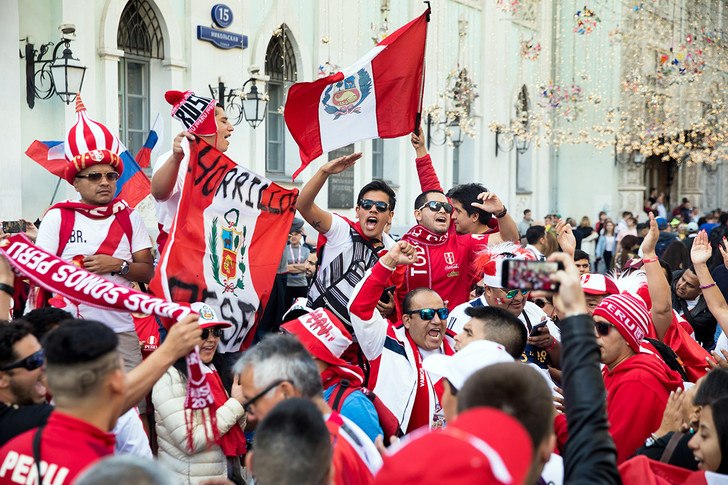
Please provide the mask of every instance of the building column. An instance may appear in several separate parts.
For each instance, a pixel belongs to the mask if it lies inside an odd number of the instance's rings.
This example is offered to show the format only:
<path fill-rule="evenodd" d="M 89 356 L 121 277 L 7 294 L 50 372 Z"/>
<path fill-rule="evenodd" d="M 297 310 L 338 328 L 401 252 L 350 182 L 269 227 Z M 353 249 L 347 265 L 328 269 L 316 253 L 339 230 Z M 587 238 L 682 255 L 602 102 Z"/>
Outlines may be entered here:
<path fill-rule="evenodd" d="M 704 164 L 693 164 L 686 165 L 682 171 L 682 187 L 680 200 L 674 202 L 677 204 L 681 203 L 683 196 L 689 200 L 693 207 L 700 207 L 703 201 L 705 183 L 703 182 L 706 169 Z"/>
<path fill-rule="evenodd" d="M 0 178 L 0 190 L 3 202 L 0 208 L 0 220 L 16 220 L 23 216 L 21 190 L 22 186 L 21 169 L 21 162 L 24 157 L 21 142 L 21 103 L 25 103 L 25 89 L 21 89 L 21 76 L 20 69 L 26 64 L 18 59 L 18 49 L 14 47 L 19 45 L 19 0 L 4 0 L 3 5 L 3 14 L 0 18 L 0 44 L 8 48 L 0 50 L 0 63 L 3 67 L 3 84 L 6 95 L 0 97 L 0 112 L 4 113 L 0 120 L 0 131 L 4 136 L 3 151 L 4 155 L 0 160 L 0 170 L 3 174 Z M 31 218 L 31 214 L 27 214 L 27 218 Z"/>
<path fill-rule="evenodd" d="M 617 156 L 618 184 L 618 205 L 616 208 L 620 216 L 623 211 L 630 211 L 636 216 L 643 214 L 644 200 L 646 187 L 644 184 L 644 171 L 643 164 L 639 163 L 635 163 L 635 154 L 623 152 Z"/>

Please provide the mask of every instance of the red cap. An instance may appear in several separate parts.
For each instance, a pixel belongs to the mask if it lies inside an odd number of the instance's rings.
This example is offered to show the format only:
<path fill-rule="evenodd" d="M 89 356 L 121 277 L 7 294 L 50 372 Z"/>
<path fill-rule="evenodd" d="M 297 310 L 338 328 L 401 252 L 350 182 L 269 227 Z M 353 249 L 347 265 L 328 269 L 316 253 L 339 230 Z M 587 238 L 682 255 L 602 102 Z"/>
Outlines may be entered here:
<path fill-rule="evenodd" d="M 585 274 L 580 277 L 581 286 L 584 293 L 595 295 L 604 295 L 619 294 L 620 291 L 613 279 L 602 274 Z"/>
<path fill-rule="evenodd" d="M 530 470 L 533 446 L 530 437 L 524 428 L 517 420 L 497 409 L 481 407 L 463 412 L 445 428 L 431 432 L 423 430 L 409 435 L 410 439 L 404 438 L 402 447 L 384 459 L 384 464 L 375 478 L 374 484 L 423 485 L 449 483 L 478 484 L 522 484 Z"/>

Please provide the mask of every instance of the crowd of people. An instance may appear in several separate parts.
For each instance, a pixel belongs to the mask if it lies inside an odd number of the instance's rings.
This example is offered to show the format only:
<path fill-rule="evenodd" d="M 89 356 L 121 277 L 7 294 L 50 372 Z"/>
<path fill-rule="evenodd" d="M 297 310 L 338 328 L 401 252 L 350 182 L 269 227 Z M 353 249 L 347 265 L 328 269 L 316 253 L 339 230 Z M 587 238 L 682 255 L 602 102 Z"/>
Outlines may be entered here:
<path fill-rule="evenodd" d="M 413 210 L 417 224 L 398 239 L 389 233 L 398 197 L 384 180 L 372 180 L 358 191 L 354 220 L 326 211 L 315 202 L 327 179 L 358 162 L 360 152 L 326 162 L 305 182 L 296 202 L 297 214 L 282 253 L 265 255 L 277 269 L 266 308 L 258 309 L 253 345 L 231 352 L 219 345 L 230 323 L 206 302 L 191 302 L 189 314 L 170 325 L 140 308 L 134 314 L 85 303 L 29 283 L 9 256 L 0 261 L 0 351 L 0 484 L 243 484 L 499 483 L 506 484 L 728 483 L 728 247 L 728 213 L 712 212 L 701 216 L 685 199 L 668 220 L 664 194 L 650 193 L 643 218 L 626 211 L 616 224 L 602 211 L 595 225 L 554 214 L 535 221 L 529 209 L 517 224 L 498 196 L 476 182 L 443 189 L 419 129 L 410 136 L 422 193 L 412 201 L 398 201 L 402 211 Z M 201 141 L 224 154 L 234 130 L 215 100 L 171 90 L 166 97 L 185 130 L 174 138 L 172 151 L 159 157 L 150 187 L 158 207 L 160 236 L 154 246 L 139 215 L 114 194 L 124 168 L 111 130 L 90 118 L 79 100 L 78 120 L 66 140 L 66 178 L 80 198 L 54 205 L 37 225 L 28 223 L 24 234 L 36 245 L 35 266 L 40 266 L 47 252 L 118 285 L 145 290 L 155 271 L 155 252 L 179 242 L 168 237 L 188 171 L 190 143 Z M 506 261 L 528 261 L 518 280 L 503 276 Z M 7 248 L 9 234 L 2 233 L 0 248 Z M 305 234 L 304 221 L 319 235 Z"/>

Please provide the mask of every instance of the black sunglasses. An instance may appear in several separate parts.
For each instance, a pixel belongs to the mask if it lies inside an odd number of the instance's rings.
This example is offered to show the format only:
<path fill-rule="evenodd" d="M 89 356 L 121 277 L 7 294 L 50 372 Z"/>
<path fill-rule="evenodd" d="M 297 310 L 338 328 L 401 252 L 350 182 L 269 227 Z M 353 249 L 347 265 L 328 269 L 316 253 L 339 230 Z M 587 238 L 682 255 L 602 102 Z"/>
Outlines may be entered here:
<path fill-rule="evenodd" d="M 362 199 L 358 201 L 358 206 L 365 210 L 369 210 L 373 207 L 375 207 L 377 211 L 383 213 L 387 211 L 389 207 L 388 203 L 381 201 L 374 201 L 367 199 Z"/>
<path fill-rule="evenodd" d="M 251 412 L 250 408 L 255 402 L 261 398 L 270 391 L 284 382 L 289 382 L 286 380 L 276 380 L 263 390 L 259 393 L 253 397 L 245 401 L 242 406 L 247 413 Z"/>
<path fill-rule="evenodd" d="M 85 175 L 75 175 L 79 178 L 83 178 L 87 179 L 92 182 L 98 182 L 104 177 L 109 181 L 113 182 L 119 179 L 119 173 L 113 171 L 111 172 L 102 173 L 100 172 L 92 172 Z"/>
<path fill-rule="evenodd" d="M 471 289 L 475 294 L 478 297 L 483 295 L 485 290 L 484 286 L 481 286 L 477 284 L 474 284 Z"/>
<path fill-rule="evenodd" d="M 532 301 L 538 306 L 543 309 L 546 305 L 548 302 L 549 301 L 543 298 L 539 298 Z"/>
<path fill-rule="evenodd" d="M 43 365 L 45 357 L 44 349 L 42 349 L 34 353 L 21 360 L 0 367 L 0 370 L 4 371 L 22 367 L 30 371 L 34 370 L 41 367 Z"/>
<path fill-rule="evenodd" d="M 610 323 L 599 322 L 595 321 L 595 328 L 598 334 L 602 336 L 607 336 L 611 327 L 614 327 L 614 325 Z"/>
<path fill-rule="evenodd" d="M 433 319 L 436 313 L 440 319 L 443 320 L 447 319 L 449 315 L 449 309 L 445 308 L 441 308 L 437 309 L 426 308 L 407 312 L 405 313 L 409 315 L 414 314 L 418 314 L 422 320 L 428 321 Z"/>
<path fill-rule="evenodd" d="M 451 214 L 453 211 L 453 205 L 447 202 L 435 201 L 429 201 L 422 205 L 418 210 L 422 210 L 423 208 L 427 207 L 434 212 L 439 212 L 443 207 L 447 214 Z"/>
<path fill-rule="evenodd" d="M 206 328 L 202 330 L 201 337 L 202 340 L 206 340 L 210 337 L 209 336 L 211 332 L 214 338 L 220 338 L 222 334 L 222 329 L 218 327 L 214 327 L 212 328 Z"/>

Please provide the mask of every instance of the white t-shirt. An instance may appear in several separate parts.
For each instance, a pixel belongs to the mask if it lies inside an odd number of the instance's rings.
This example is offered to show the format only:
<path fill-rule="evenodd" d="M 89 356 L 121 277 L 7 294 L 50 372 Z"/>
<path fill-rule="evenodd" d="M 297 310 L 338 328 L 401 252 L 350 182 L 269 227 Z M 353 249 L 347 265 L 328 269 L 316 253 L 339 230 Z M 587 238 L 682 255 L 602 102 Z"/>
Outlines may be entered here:
<path fill-rule="evenodd" d="M 163 230 L 169 234 L 173 221 L 177 211 L 187 169 L 189 160 L 189 142 L 187 138 L 183 138 L 181 144 L 182 149 L 184 153 L 184 157 L 180 163 L 176 181 L 170 196 L 166 201 L 162 201 L 154 200 L 159 223 L 163 226 Z M 156 174 L 172 155 L 173 151 L 168 151 L 160 156 L 155 163 L 153 170 L 153 175 Z"/>
<path fill-rule="evenodd" d="M 114 217 L 103 219 L 91 219 L 76 210 L 73 232 L 60 257 L 66 261 L 72 261 L 74 257 L 80 255 L 85 256 L 94 255 L 107 236 Z M 130 245 L 126 235 L 122 236 L 119 245 L 111 256 L 128 261 L 132 261 L 132 254 L 145 249 L 151 248 L 152 244 L 148 232 L 140 215 L 134 211 L 130 211 L 130 220 L 132 227 L 132 240 Z M 110 310 L 103 310 L 82 304 L 78 308 L 80 316 L 85 319 L 101 321 L 117 333 L 134 331 L 135 327 L 130 313 Z M 59 246 L 59 241 L 61 221 L 61 209 L 50 209 L 43 219 L 35 245 L 55 255 Z M 106 273 L 101 276 L 117 284 L 130 287 L 131 282 L 122 276 Z"/>
<path fill-rule="evenodd" d="M 340 254 L 351 244 L 350 229 L 351 227 L 345 219 L 337 214 L 332 214 L 332 219 L 331 226 L 328 232 L 323 235 L 326 237 L 326 244 L 322 259 L 320 263 L 320 267 L 326 267 Z M 395 242 L 388 234 L 382 233 L 382 242 L 386 250 L 391 248 Z"/>

